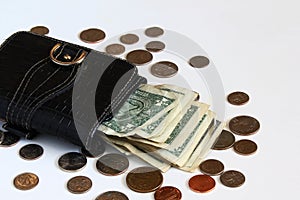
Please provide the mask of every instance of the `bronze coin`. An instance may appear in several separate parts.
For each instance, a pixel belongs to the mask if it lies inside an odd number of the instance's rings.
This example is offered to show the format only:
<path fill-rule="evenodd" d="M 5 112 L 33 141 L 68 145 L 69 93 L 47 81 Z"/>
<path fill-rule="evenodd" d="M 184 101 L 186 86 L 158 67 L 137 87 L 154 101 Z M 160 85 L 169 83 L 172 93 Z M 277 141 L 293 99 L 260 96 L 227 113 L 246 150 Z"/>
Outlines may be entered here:
<path fill-rule="evenodd" d="M 240 172 L 234 170 L 230 170 L 225 172 L 220 176 L 220 180 L 222 184 L 228 187 L 238 187 L 245 183 L 245 176 Z"/>
<path fill-rule="evenodd" d="M 110 44 L 112 45 L 108 45 L 105 50 L 106 52 L 107 53 L 113 55 L 119 55 L 125 52 L 125 47 L 123 45 L 119 44 Z"/>
<path fill-rule="evenodd" d="M 156 200 L 181 200 L 182 196 L 181 191 L 177 188 L 170 186 L 164 186 L 166 187 L 162 187 L 156 191 L 154 195 L 155 199 Z"/>
<path fill-rule="evenodd" d="M 68 190 L 72 193 L 77 194 L 81 194 L 86 192 L 91 189 L 92 185 L 92 180 L 85 176 L 77 176 L 72 178 L 68 181 L 67 186 Z"/>
<path fill-rule="evenodd" d="M 128 45 L 137 43 L 139 41 L 139 37 L 137 35 L 133 34 L 126 34 L 124 35 L 123 35 L 120 37 L 120 41 L 124 44 L 128 44 Z"/>
<path fill-rule="evenodd" d="M 227 98 L 228 102 L 233 105 L 243 105 L 245 104 L 249 101 L 249 97 L 246 93 L 242 92 L 232 92 L 234 93 L 229 94 Z"/>
<path fill-rule="evenodd" d="M 15 145 L 20 139 L 20 137 L 13 134 L 9 132 L 2 132 L 3 137 L 2 139 L 2 143 L 1 141 L 0 146 L 5 147 L 9 147 Z"/>
<path fill-rule="evenodd" d="M 244 139 L 242 140 L 238 140 L 240 141 L 235 142 L 234 147 L 235 152 L 242 155 L 250 155 L 256 152 L 257 150 L 257 144 L 254 142 L 250 140 Z"/>
<path fill-rule="evenodd" d="M 19 153 L 20 157 L 26 160 L 33 160 L 37 159 L 42 156 L 44 151 L 42 147 L 40 145 L 34 144 L 30 144 L 23 146 L 19 151 Z"/>
<path fill-rule="evenodd" d="M 61 169 L 67 171 L 77 171 L 81 169 L 85 166 L 87 162 L 87 158 L 83 154 L 76 152 L 69 152 L 71 153 L 67 153 L 61 156 L 58 161 L 58 164 Z"/>
<path fill-rule="evenodd" d="M 40 35 L 45 35 L 49 33 L 49 29 L 47 27 L 43 26 L 37 26 L 32 28 L 31 28 L 30 32 Z"/>
<path fill-rule="evenodd" d="M 92 43 L 97 43 L 103 40 L 106 36 L 105 32 L 99 29 L 95 28 L 92 28 L 85 30 L 81 32 L 79 36 L 82 41 L 84 42 L 94 44 Z"/>
<path fill-rule="evenodd" d="M 128 158 L 120 154 L 116 154 L 112 153 L 111 154 L 107 154 L 98 159 L 96 165 L 97 170 L 101 173 L 108 176 L 114 176 L 119 175 L 123 173 L 127 170 L 129 166 L 129 163 Z"/>
<path fill-rule="evenodd" d="M 162 78 L 168 78 L 174 76 L 178 71 L 178 66 L 175 64 L 171 62 L 167 61 L 160 61 L 162 62 L 158 62 L 152 65 L 150 71 L 151 69 L 151 74 L 157 77 Z"/>
<path fill-rule="evenodd" d="M 208 58 L 204 56 L 196 56 L 192 57 L 189 61 L 189 63 L 192 67 L 197 68 L 202 68 L 208 66 L 210 62 Z"/>
<path fill-rule="evenodd" d="M 120 192 L 116 191 L 109 191 L 104 193 L 103 193 L 98 196 L 95 200 L 129 200 L 129 198 L 124 194 Z"/>
<path fill-rule="evenodd" d="M 146 49 L 151 52 L 158 52 L 163 50 L 164 48 L 165 50 L 165 44 L 163 42 L 159 41 L 152 41 L 148 43 L 145 45 L 145 47 Z"/>
<path fill-rule="evenodd" d="M 189 180 L 189 186 L 192 191 L 202 193 L 208 192 L 214 189 L 216 184 L 214 179 L 211 177 L 207 175 L 197 175 L 193 177 Z"/>
<path fill-rule="evenodd" d="M 145 35 L 149 37 L 156 37 L 160 36 L 164 34 L 164 30 L 162 28 L 158 27 L 149 27 L 151 28 L 147 28 L 145 31 Z"/>
<path fill-rule="evenodd" d="M 144 193 L 152 192 L 158 189 L 162 184 L 163 180 L 163 176 L 160 171 L 159 169 L 152 167 L 140 167 L 135 169 L 134 169 L 130 172 L 128 174 L 126 178 L 126 182 L 128 187 L 135 192 Z"/>
<path fill-rule="evenodd" d="M 230 148 L 234 145 L 235 140 L 235 136 L 230 132 L 226 130 L 223 130 L 218 138 L 216 142 L 212 148 L 212 149 L 217 150 L 224 150 Z"/>
<path fill-rule="evenodd" d="M 15 177 L 15 178 L 13 182 L 15 187 L 20 190 L 28 190 L 32 189 L 38 185 L 39 181 L 39 180 L 38 176 L 32 173 L 23 173 Z"/>
<path fill-rule="evenodd" d="M 248 116 L 237 116 L 230 120 L 229 125 L 229 129 L 234 133 L 238 135 L 246 136 L 251 135 L 255 133 L 259 130 L 260 126 L 260 123 L 255 118 Z"/>
<path fill-rule="evenodd" d="M 129 52 L 126 57 L 127 61 L 134 64 L 139 65 L 145 64 L 149 62 L 153 59 L 153 57 L 151 53 L 145 50 L 136 50 Z"/>
<path fill-rule="evenodd" d="M 213 159 L 209 159 L 204 161 L 200 164 L 200 166 L 199 167 L 201 172 L 207 175 L 212 176 L 220 175 L 224 171 L 224 167 L 223 163 L 217 160 Z"/>

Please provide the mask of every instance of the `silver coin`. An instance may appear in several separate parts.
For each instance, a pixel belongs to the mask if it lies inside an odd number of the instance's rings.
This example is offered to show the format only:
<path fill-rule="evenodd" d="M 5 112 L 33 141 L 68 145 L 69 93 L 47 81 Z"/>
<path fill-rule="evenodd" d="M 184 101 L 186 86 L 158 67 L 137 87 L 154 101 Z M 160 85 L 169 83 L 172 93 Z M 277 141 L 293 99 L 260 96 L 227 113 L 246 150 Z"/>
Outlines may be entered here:
<path fill-rule="evenodd" d="M 178 66 L 174 63 L 167 61 L 162 61 L 157 63 L 156 63 L 152 65 L 150 70 L 152 75 L 153 75 L 160 78 L 168 78 L 174 76 L 178 71 Z"/>

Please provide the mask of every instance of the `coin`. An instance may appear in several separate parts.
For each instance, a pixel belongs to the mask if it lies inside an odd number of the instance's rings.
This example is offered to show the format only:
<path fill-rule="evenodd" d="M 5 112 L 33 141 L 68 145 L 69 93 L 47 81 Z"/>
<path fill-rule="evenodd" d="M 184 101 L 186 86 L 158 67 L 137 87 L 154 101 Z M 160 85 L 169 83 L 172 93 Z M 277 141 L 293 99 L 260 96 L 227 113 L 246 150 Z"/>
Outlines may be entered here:
<path fill-rule="evenodd" d="M 245 183 L 245 176 L 240 172 L 234 170 L 230 170 L 225 172 L 220 176 L 220 180 L 222 184 L 228 187 L 238 187 Z"/>
<path fill-rule="evenodd" d="M 126 177 L 126 182 L 128 187 L 132 190 L 136 192 L 145 193 L 152 192 L 156 190 L 161 186 L 163 181 L 163 177 L 159 169 L 151 167 L 140 167 L 135 169 L 134 168 L 131 172 L 130 171 Z"/>
<path fill-rule="evenodd" d="M 95 200 L 129 200 L 129 198 L 124 194 L 120 192 L 116 191 L 109 191 L 104 193 L 103 193 L 98 196 Z"/>
<path fill-rule="evenodd" d="M 28 190 L 32 189 L 38 185 L 39 181 L 39 180 L 38 176 L 32 173 L 23 173 L 15 177 L 15 178 L 13 182 L 15 187 L 20 190 Z"/>
<path fill-rule="evenodd" d="M 189 186 L 192 191 L 197 192 L 203 193 L 208 192 L 214 189 L 216 184 L 214 179 L 211 177 L 207 175 L 195 175 L 197 176 L 193 176 L 189 181 Z"/>
<path fill-rule="evenodd" d="M 163 50 L 164 48 L 165 50 L 165 44 L 163 42 L 159 41 L 152 41 L 148 43 L 145 45 L 145 47 L 146 49 L 151 52 L 158 52 Z"/>
<path fill-rule="evenodd" d="M 207 175 L 212 176 L 220 175 L 224 171 L 224 167 L 223 163 L 217 160 L 213 159 L 209 159 L 204 161 L 200 164 L 200 166 L 199 167 L 201 172 Z"/>
<path fill-rule="evenodd" d="M 156 37 L 160 36 L 164 34 L 164 30 L 162 28 L 158 27 L 149 27 L 151 28 L 147 28 L 145 31 L 145 35 L 149 37 Z"/>
<path fill-rule="evenodd" d="M 153 59 L 153 57 L 151 53 L 145 50 L 136 50 L 129 52 L 126 57 L 127 61 L 134 64 L 139 65 L 145 64 L 149 62 Z"/>
<path fill-rule="evenodd" d="M 5 147 L 9 147 L 15 145 L 20 139 L 20 137 L 13 134 L 9 132 L 2 132 L 3 136 L 2 141 L 0 144 L 0 146 Z"/>
<path fill-rule="evenodd" d="M 218 138 L 216 142 L 212 148 L 212 149 L 217 150 L 224 150 L 229 148 L 232 147 L 235 141 L 235 136 L 230 132 L 226 130 L 223 130 Z"/>
<path fill-rule="evenodd" d="M 101 173 L 108 176 L 114 176 L 119 175 L 123 173 L 127 170 L 129 166 L 129 162 L 127 158 L 124 156 L 120 154 L 116 154 L 112 153 L 111 154 L 107 154 L 98 159 L 96 165 L 97 170 Z"/>
<path fill-rule="evenodd" d="M 255 118 L 248 116 L 237 116 L 230 120 L 229 125 L 229 129 L 234 133 L 238 135 L 246 136 L 251 135 L 255 133 L 259 130 L 260 126 L 260 123 Z"/>
<path fill-rule="evenodd" d="M 256 152 L 257 150 L 257 144 L 254 142 L 250 140 L 244 139 L 242 140 L 238 140 L 240 141 L 235 142 L 234 147 L 235 152 L 242 155 L 250 155 Z"/>
<path fill-rule="evenodd" d="M 139 37 L 137 35 L 133 34 L 126 34 L 124 35 L 123 35 L 120 37 L 120 41 L 124 44 L 128 44 L 128 45 L 137 43 L 139 41 Z"/>
<path fill-rule="evenodd" d="M 43 26 L 37 26 L 32 28 L 31 28 L 30 32 L 41 35 L 45 35 L 49 33 L 49 29 L 47 27 Z"/>
<path fill-rule="evenodd" d="M 106 53 L 113 55 L 119 55 L 125 52 L 125 47 L 123 45 L 119 44 L 110 44 L 112 45 L 108 45 L 105 49 Z"/>
<path fill-rule="evenodd" d="M 196 56 L 192 57 L 189 61 L 189 64 L 193 67 L 198 68 L 202 68 L 208 66 L 210 62 L 208 58 L 204 56 Z"/>
<path fill-rule="evenodd" d="M 175 64 L 171 62 L 167 61 L 160 61 L 162 62 L 158 62 L 152 65 L 150 71 L 151 69 L 151 74 L 157 77 L 162 78 L 168 78 L 174 76 L 178 71 L 178 66 Z"/>
<path fill-rule="evenodd" d="M 228 102 L 233 105 L 242 105 L 246 104 L 249 100 L 249 96 L 246 93 L 242 92 L 234 92 L 230 94 L 227 97 Z"/>
<path fill-rule="evenodd" d="M 24 146 L 19 150 L 19 154 L 21 157 L 22 158 L 26 160 L 33 160 L 37 159 L 42 156 L 43 152 L 43 148 L 39 145 L 35 144 L 29 144 Z"/>
<path fill-rule="evenodd" d="M 58 164 L 61 169 L 68 171 L 77 171 L 81 169 L 86 165 L 87 161 L 86 157 L 82 154 L 77 152 L 69 152 L 71 153 L 67 153 L 61 156 L 58 161 Z"/>
<path fill-rule="evenodd" d="M 170 186 L 164 186 L 166 187 L 162 187 L 156 191 L 154 195 L 155 199 L 156 200 L 181 200 L 182 196 L 181 191 L 177 188 Z"/>
<path fill-rule="evenodd" d="M 77 194 L 81 194 L 87 192 L 90 188 L 91 190 L 92 184 L 92 180 L 85 176 L 77 176 L 70 179 L 67 184 L 67 189 L 72 193 Z"/>
<path fill-rule="evenodd" d="M 82 41 L 88 43 L 97 43 L 103 40 L 106 36 L 105 32 L 99 29 L 95 28 L 92 28 L 85 30 L 81 32 L 79 36 Z"/>

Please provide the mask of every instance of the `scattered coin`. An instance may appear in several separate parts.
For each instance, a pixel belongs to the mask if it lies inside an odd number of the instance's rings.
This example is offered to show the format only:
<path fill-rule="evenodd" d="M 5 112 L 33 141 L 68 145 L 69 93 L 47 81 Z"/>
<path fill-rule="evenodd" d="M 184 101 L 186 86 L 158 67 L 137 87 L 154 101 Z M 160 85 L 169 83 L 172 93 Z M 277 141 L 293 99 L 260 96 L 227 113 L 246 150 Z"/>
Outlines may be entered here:
<path fill-rule="evenodd" d="M 238 187 L 242 185 L 245 181 L 245 176 L 240 172 L 234 170 L 230 170 L 225 172 L 220 176 L 220 180 L 222 184 L 228 187 Z"/>
<path fill-rule="evenodd" d="M 235 136 L 230 132 L 226 130 L 223 130 L 218 138 L 216 142 L 212 148 L 212 149 L 217 150 L 225 150 L 232 147 L 234 144 L 235 140 Z"/>
<path fill-rule="evenodd" d="M 168 78 L 174 76 L 178 71 L 178 66 L 175 64 L 171 62 L 167 61 L 161 61 L 156 63 L 151 66 L 151 74 L 157 77 L 162 78 Z"/>
<path fill-rule="evenodd" d="M 126 57 L 127 61 L 134 64 L 139 65 L 145 64 L 149 62 L 153 59 L 153 57 L 151 53 L 145 50 L 136 50 L 129 52 Z"/>
<path fill-rule="evenodd" d="M 5 147 L 9 147 L 15 145 L 20 139 L 20 137 L 13 134 L 9 132 L 2 132 L 3 136 L 2 141 L 0 144 L 0 146 Z"/>
<path fill-rule="evenodd" d="M 137 35 L 133 34 L 126 34 L 124 35 L 123 35 L 120 37 L 120 41 L 124 44 L 128 44 L 128 45 L 137 43 L 139 41 L 139 37 Z"/>
<path fill-rule="evenodd" d="M 39 145 L 35 144 L 30 144 L 23 146 L 19 151 L 19 153 L 20 157 L 26 160 L 33 160 L 37 159 L 42 156 L 43 152 L 44 152 L 43 148 Z"/>
<path fill-rule="evenodd" d="M 95 200 L 129 200 L 129 198 L 124 194 L 120 192 L 116 191 L 109 191 L 104 193 L 103 193 L 98 196 Z"/>
<path fill-rule="evenodd" d="M 234 133 L 238 135 L 246 136 L 251 135 L 255 133 L 259 130 L 260 126 L 260 123 L 255 118 L 248 116 L 237 116 L 230 120 L 229 125 L 229 129 Z"/>
<path fill-rule="evenodd" d="M 87 161 L 86 157 L 82 154 L 77 152 L 69 152 L 71 153 L 67 153 L 61 156 L 58 161 L 58 164 L 61 169 L 68 171 L 77 171 L 81 169 L 86 165 Z"/>
<path fill-rule="evenodd" d="M 204 56 L 196 56 L 192 57 L 189 61 L 189 64 L 193 67 L 198 68 L 202 68 L 208 66 L 210 62 L 208 58 Z"/>
<path fill-rule="evenodd" d="M 163 50 L 164 48 L 165 50 L 165 44 L 163 42 L 159 41 L 152 41 L 148 43 L 145 45 L 145 47 L 146 49 L 151 52 L 158 52 Z"/>
<path fill-rule="evenodd" d="M 116 154 L 112 153 L 111 154 L 107 154 L 98 159 L 96 165 L 97 170 L 101 173 L 108 176 L 114 176 L 119 175 L 123 173 L 127 170 L 129 166 L 129 162 L 127 158 L 124 156 L 120 154 Z"/>
<path fill-rule="evenodd" d="M 243 105 L 245 104 L 249 101 L 249 97 L 246 93 L 242 92 L 232 92 L 234 93 L 229 94 L 227 98 L 228 102 L 233 105 Z"/>
<path fill-rule="evenodd" d="M 257 150 L 257 144 L 254 142 L 250 140 L 244 139 L 242 140 L 238 140 L 240 141 L 235 142 L 234 147 L 235 152 L 242 155 L 250 155 L 256 152 Z"/>
<path fill-rule="evenodd" d="M 68 190 L 72 193 L 77 194 L 81 194 L 87 192 L 90 188 L 91 190 L 92 184 L 92 180 L 85 176 L 77 176 L 72 178 L 68 181 L 67 186 Z"/>
<path fill-rule="evenodd" d="M 145 193 L 152 192 L 158 189 L 162 184 L 163 180 L 163 176 L 160 171 L 159 169 L 151 167 L 141 167 L 134 169 L 130 172 L 128 174 L 126 178 L 126 182 L 128 187 L 132 190 L 136 192 Z"/>
<path fill-rule="evenodd" d="M 189 180 L 189 186 L 192 191 L 197 192 L 203 193 L 208 192 L 214 189 L 216 184 L 214 179 L 211 177 L 207 175 L 197 175 L 193 177 Z"/>
<path fill-rule="evenodd" d="M 119 44 L 110 44 L 112 45 L 108 45 L 105 50 L 106 52 L 107 53 L 113 55 L 119 55 L 125 52 L 125 47 L 123 45 Z"/>
<path fill-rule="evenodd" d="M 181 191 L 177 188 L 170 186 L 164 186 L 166 187 L 162 187 L 156 191 L 154 195 L 155 199 L 156 200 L 181 200 L 182 196 Z"/>
<path fill-rule="evenodd" d="M 204 161 L 200 164 L 200 166 L 199 167 L 201 172 L 207 175 L 212 176 L 220 175 L 224 171 L 224 167 L 223 163 L 217 160 L 213 159 L 209 159 Z"/>
<path fill-rule="evenodd" d="M 32 28 L 31 28 L 30 32 L 41 35 L 47 35 L 49 33 L 49 29 L 47 27 L 43 26 L 37 26 Z"/>
<path fill-rule="evenodd" d="M 85 30 L 81 32 L 79 36 L 82 41 L 88 43 L 97 43 L 103 40 L 106 36 L 105 32 L 99 29 L 95 28 L 92 28 Z"/>
<path fill-rule="evenodd" d="M 17 189 L 22 190 L 28 190 L 32 189 L 39 184 L 39 180 L 38 176 L 32 173 L 23 173 L 14 178 L 14 185 Z"/>
<path fill-rule="evenodd" d="M 149 37 L 156 37 L 160 36 L 164 34 L 164 30 L 162 28 L 158 27 L 149 27 L 151 28 L 147 28 L 145 31 L 145 35 Z"/>

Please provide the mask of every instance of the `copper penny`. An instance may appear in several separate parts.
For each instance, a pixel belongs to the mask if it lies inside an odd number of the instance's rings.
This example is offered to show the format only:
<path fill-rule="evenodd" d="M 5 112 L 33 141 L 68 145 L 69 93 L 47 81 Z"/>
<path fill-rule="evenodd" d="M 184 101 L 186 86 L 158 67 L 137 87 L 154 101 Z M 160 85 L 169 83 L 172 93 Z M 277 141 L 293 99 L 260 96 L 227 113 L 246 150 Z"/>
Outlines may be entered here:
<path fill-rule="evenodd" d="M 189 186 L 192 191 L 202 193 L 208 192 L 214 189 L 216 184 L 214 179 L 211 177 L 207 175 L 197 175 L 193 177 L 189 180 Z"/>
<path fill-rule="evenodd" d="M 151 28 L 147 28 L 145 31 L 145 35 L 149 37 L 156 37 L 160 36 L 164 34 L 164 30 L 162 28 L 158 27 L 149 27 Z"/>
<path fill-rule="evenodd" d="M 19 153 L 20 157 L 26 160 L 34 160 L 40 158 L 43 154 L 44 150 L 43 149 L 40 145 L 34 144 L 30 144 L 23 146 L 19 151 Z"/>
<path fill-rule="evenodd" d="M 197 68 L 202 68 L 208 66 L 210 62 L 208 58 L 204 56 L 196 56 L 192 57 L 189 61 L 189 63 L 192 67 Z"/>
<path fill-rule="evenodd" d="M 238 135 L 246 136 L 254 134 L 258 131 L 260 127 L 260 123 L 255 118 L 248 116 L 237 116 L 230 120 L 229 125 L 229 129 L 234 133 Z"/>
<path fill-rule="evenodd" d="M 87 162 L 87 158 L 83 154 L 76 152 L 69 152 L 71 153 L 67 153 L 61 156 L 58 161 L 58 164 L 60 168 L 66 171 L 77 171 L 81 169 L 85 166 Z"/>
<path fill-rule="evenodd" d="M 92 43 L 97 43 L 103 40 L 106 36 L 105 32 L 99 29 L 95 28 L 92 28 L 85 30 L 81 32 L 79 36 L 82 41 L 84 42 L 94 44 Z"/>
<path fill-rule="evenodd" d="M 217 150 L 225 150 L 232 147 L 234 144 L 235 140 L 235 136 L 230 132 L 226 130 L 223 130 L 218 138 L 216 142 L 212 148 L 212 149 Z"/>
<path fill-rule="evenodd" d="M 119 175 L 123 173 L 127 170 L 129 166 L 129 163 L 128 158 L 120 154 L 116 154 L 112 153 L 111 154 L 107 154 L 101 157 L 97 160 L 96 167 L 99 172 L 105 175 L 110 176 L 114 176 Z"/>
<path fill-rule="evenodd" d="M 151 167 L 141 167 L 134 169 L 127 175 L 126 180 L 127 186 L 132 190 L 137 192 L 144 193 L 152 192 L 158 189 L 162 184 L 163 180 L 163 176 L 160 171 L 159 169 Z"/>
<path fill-rule="evenodd" d="M 145 47 L 146 49 L 151 52 L 159 52 L 163 50 L 164 48 L 165 50 L 165 44 L 163 42 L 159 41 L 152 41 L 148 43 L 145 45 Z"/>
<path fill-rule="evenodd" d="M 49 29 L 47 27 L 43 26 L 37 26 L 32 28 L 31 28 L 30 32 L 40 35 L 47 35 L 49 33 Z"/>
<path fill-rule="evenodd" d="M 222 184 L 228 187 L 238 187 L 245 183 L 245 176 L 240 172 L 234 170 L 230 170 L 225 172 L 220 176 L 220 180 Z"/>
<path fill-rule="evenodd" d="M 168 78 L 174 76 L 178 71 L 178 66 L 174 63 L 167 61 L 160 61 L 162 62 L 158 62 L 152 65 L 150 71 L 151 69 L 151 74 L 157 77 L 162 78 Z"/>
<path fill-rule="evenodd" d="M 254 142 L 250 140 L 244 139 L 242 140 L 238 140 L 240 141 L 235 142 L 234 147 L 235 152 L 242 155 L 250 155 L 256 152 L 257 150 L 257 144 Z"/>
<path fill-rule="evenodd" d="M 9 132 L 2 132 L 2 140 L 0 144 L 0 146 L 5 147 L 10 147 L 16 144 L 20 139 L 20 137 L 13 134 Z"/>
<path fill-rule="evenodd" d="M 104 193 L 103 193 L 98 196 L 95 200 L 129 200 L 129 198 L 124 194 L 120 192 L 116 191 L 109 191 Z"/>
<path fill-rule="evenodd" d="M 82 176 L 77 176 L 72 178 L 68 181 L 67 186 L 68 190 L 72 193 L 77 194 L 81 194 L 86 192 L 91 189 L 92 185 L 92 181 L 88 177 Z"/>
<path fill-rule="evenodd" d="M 113 55 L 119 55 L 125 52 L 125 47 L 123 45 L 119 44 L 110 44 L 112 45 L 108 45 L 105 50 L 106 52 L 107 53 Z"/>
<path fill-rule="evenodd" d="M 128 45 L 137 43 L 139 41 L 139 37 L 137 35 L 133 34 L 126 34 L 124 35 L 123 35 L 120 37 L 120 41 L 124 44 L 128 44 Z"/>
<path fill-rule="evenodd" d="M 245 104 L 249 101 L 249 97 L 246 93 L 242 92 L 232 92 L 234 93 L 229 94 L 227 98 L 228 102 L 233 105 L 243 105 Z"/>
<path fill-rule="evenodd" d="M 224 167 L 223 163 L 217 160 L 213 159 L 209 159 L 204 161 L 200 164 L 200 166 L 199 167 L 201 172 L 207 175 L 212 176 L 220 175 L 224 171 Z"/>
<path fill-rule="evenodd" d="M 182 196 L 182 194 L 180 190 L 174 187 L 170 186 L 164 186 L 166 187 L 162 187 L 156 191 L 154 195 L 155 199 L 156 200 L 181 200 Z"/>
<path fill-rule="evenodd" d="M 22 173 L 15 178 L 13 182 L 15 187 L 20 190 L 28 190 L 32 189 L 38 185 L 39 181 L 39 180 L 38 176 L 32 173 Z"/>
<path fill-rule="evenodd" d="M 129 52 L 126 57 L 127 61 L 134 64 L 139 65 L 145 64 L 149 62 L 153 59 L 153 57 L 151 53 L 145 50 L 136 50 Z"/>

